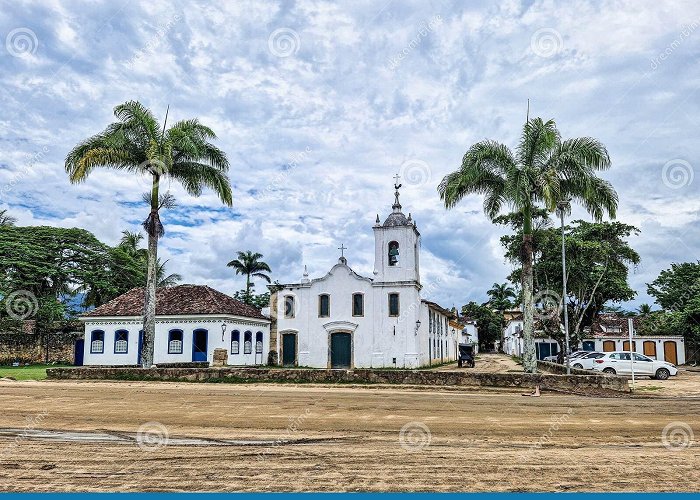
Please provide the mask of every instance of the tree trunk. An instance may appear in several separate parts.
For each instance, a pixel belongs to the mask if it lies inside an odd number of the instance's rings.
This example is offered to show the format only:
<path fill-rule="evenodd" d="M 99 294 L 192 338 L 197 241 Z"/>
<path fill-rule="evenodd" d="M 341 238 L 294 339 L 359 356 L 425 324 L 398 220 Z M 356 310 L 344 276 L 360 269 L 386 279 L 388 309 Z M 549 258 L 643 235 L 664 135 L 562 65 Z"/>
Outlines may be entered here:
<path fill-rule="evenodd" d="M 148 235 L 148 256 L 147 279 L 145 297 L 142 352 L 141 359 L 141 364 L 143 368 L 149 368 L 153 366 L 154 356 L 155 325 L 156 305 L 157 263 L 158 234 L 153 231 L 147 231 Z M 151 216 L 158 211 L 158 178 L 154 175 L 151 202 Z"/>
<path fill-rule="evenodd" d="M 523 338 L 524 342 L 523 365 L 525 372 L 532 373 L 536 372 L 536 360 L 534 336 L 534 314 L 533 291 L 533 234 L 524 233 L 523 237 L 522 256 L 522 283 L 523 291 L 524 323 Z"/>

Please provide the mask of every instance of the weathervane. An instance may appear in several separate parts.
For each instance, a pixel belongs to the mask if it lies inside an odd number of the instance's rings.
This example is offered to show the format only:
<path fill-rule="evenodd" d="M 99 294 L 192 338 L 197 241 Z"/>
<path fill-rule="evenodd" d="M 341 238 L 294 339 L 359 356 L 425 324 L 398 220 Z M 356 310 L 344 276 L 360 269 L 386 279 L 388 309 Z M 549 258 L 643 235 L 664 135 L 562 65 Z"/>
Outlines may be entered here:
<path fill-rule="evenodd" d="M 399 189 L 401 188 L 402 184 L 399 183 L 400 176 L 398 173 L 394 176 L 395 184 L 394 182 L 395 194 L 395 202 L 392 208 L 396 211 L 401 209 L 401 206 L 399 200 Z"/>

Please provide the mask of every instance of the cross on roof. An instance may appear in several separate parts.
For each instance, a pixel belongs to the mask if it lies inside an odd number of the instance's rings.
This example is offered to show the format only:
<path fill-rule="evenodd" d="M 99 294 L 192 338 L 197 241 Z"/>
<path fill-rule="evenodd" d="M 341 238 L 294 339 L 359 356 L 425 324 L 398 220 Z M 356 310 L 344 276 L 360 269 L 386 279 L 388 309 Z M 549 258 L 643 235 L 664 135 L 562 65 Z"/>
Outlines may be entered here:
<path fill-rule="evenodd" d="M 345 245 L 341 243 L 341 246 L 337 248 L 340 250 L 341 250 L 341 257 L 344 257 L 344 250 L 348 248 L 343 246 Z"/>
<path fill-rule="evenodd" d="M 395 189 L 399 189 L 397 188 L 401 187 L 399 183 L 400 176 L 398 173 L 393 177 L 395 180 Z"/>

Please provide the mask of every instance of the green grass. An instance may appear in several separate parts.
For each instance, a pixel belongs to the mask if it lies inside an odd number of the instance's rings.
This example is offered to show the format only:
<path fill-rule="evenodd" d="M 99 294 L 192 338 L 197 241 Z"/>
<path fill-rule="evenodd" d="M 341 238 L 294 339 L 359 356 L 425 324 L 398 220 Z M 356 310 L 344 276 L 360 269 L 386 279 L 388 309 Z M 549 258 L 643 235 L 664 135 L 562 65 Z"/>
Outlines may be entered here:
<path fill-rule="evenodd" d="M 70 365 L 32 365 L 28 366 L 22 366 L 18 367 L 6 366 L 0 366 L 0 377 L 10 377 L 19 380 L 42 380 L 46 379 L 46 372 L 47 368 L 55 368 Z"/>

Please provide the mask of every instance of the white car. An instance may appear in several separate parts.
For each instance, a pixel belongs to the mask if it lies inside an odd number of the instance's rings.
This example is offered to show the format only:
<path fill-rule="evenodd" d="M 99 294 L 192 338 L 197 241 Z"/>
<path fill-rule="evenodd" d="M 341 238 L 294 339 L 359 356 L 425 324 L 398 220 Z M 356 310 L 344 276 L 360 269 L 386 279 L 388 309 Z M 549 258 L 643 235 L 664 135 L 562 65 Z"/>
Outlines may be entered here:
<path fill-rule="evenodd" d="M 570 363 L 572 368 L 590 370 L 592 370 L 596 359 L 602 358 L 606 353 L 597 352 L 593 351 L 594 352 L 588 352 L 586 355 L 572 359 Z"/>
<path fill-rule="evenodd" d="M 543 361 L 558 363 L 559 355 L 560 354 L 554 354 L 556 355 L 548 356 L 543 358 Z M 575 351 L 570 355 L 572 359 L 578 358 L 585 355 L 589 353 L 589 351 Z M 564 358 L 564 364 L 566 364 L 566 358 Z"/>
<path fill-rule="evenodd" d="M 635 376 L 648 376 L 655 379 L 664 380 L 676 375 L 678 371 L 674 365 L 665 361 L 658 361 L 637 353 L 633 353 L 635 359 L 632 362 L 631 353 L 627 351 L 606 352 L 602 357 L 594 360 L 593 367 L 594 370 L 610 374 L 631 375 L 633 365 Z"/>

